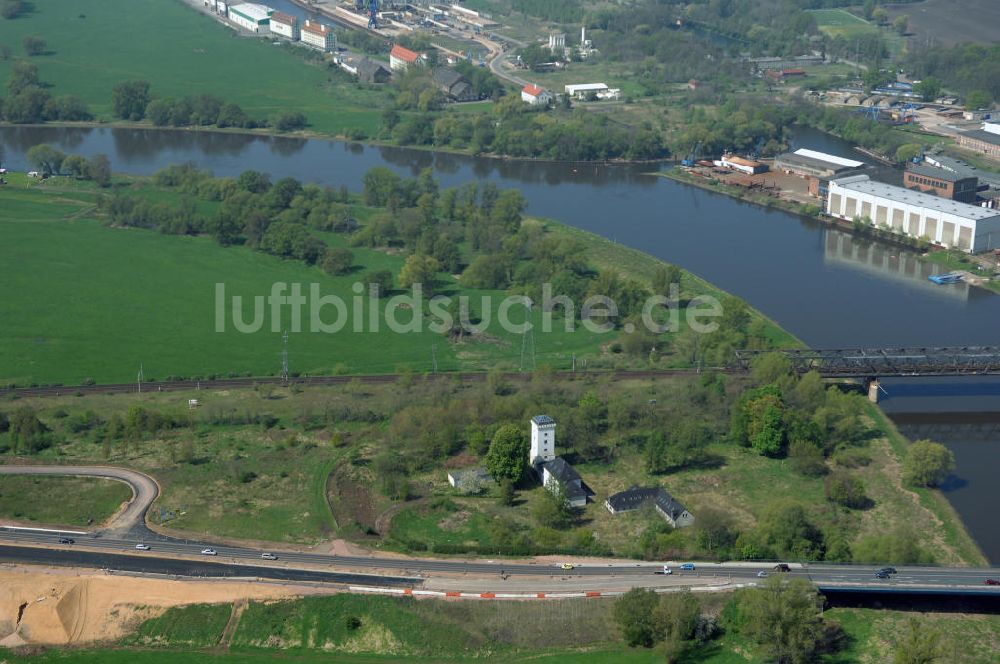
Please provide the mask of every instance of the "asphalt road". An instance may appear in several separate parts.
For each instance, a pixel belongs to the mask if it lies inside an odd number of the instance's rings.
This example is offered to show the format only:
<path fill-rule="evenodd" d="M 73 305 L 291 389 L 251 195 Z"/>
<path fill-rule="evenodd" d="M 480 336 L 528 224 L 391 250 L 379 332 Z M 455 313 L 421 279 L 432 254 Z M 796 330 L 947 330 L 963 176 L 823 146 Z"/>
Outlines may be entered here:
<path fill-rule="evenodd" d="M 469 582 L 507 575 L 542 577 L 593 577 L 595 590 L 612 579 L 653 574 L 663 569 L 660 563 L 618 561 L 608 564 L 584 564 L 566 570 L 555 564 L 506 561 L 363 556 L 348 556 L 275 550 L 269 552 L 279 557 L 273 561 L 262 559 L 260 549 L 209 544 L 193 540 L 183 540 L 157 534 L 144 526 L 143 515 L 158 493 L 155 482 L 146 475 L 126 469 L 103 467 L 0 466 L 0 473 L 54 474 L 111 477 L 131 484 L 135 495 L 129 508 L 110 529 L 84 535 L 68 535 L 75 543 L 59 543 L 66 533 L 0 527 L 0 558 L 31 562 L 31 551 L 37 551 L 37 562 L 46 562 L 55 554 L 61 563 L 109 568 L 108 564 L 98 564 L 96 556 L 105 555 L 116 564 L 142 565 L 141 571 L 177 574 L 188 568 L 195 575 L 232 576 L 225 567 L 254 565 L 255 576 L 286 573 L 300 565 L 313 571 L 352 573 L 391 572 L 420 579 L 437 574 L 470 574 Z M 681 570 L 679 563 L 671 563 L 673 579 L 714 577 L 740 581 L 757 581 L 759 572 L 807 578 L 825 590 L 871 590 L 877 592 L 937 592 L 955 594 L 987 594 L 1000 598 L 1000 586 L 985 586 L 986 578 L 1000 579 L 1000 569 L 925 567 L 898 567 L 898 573 L 885 580 L 873 577 L 878 566 L 817 564 L 793 565 L 788 573 L 773 571 L 773 563 L 697 563 L 694 570 Z M 209 546 L 217 553 L 213 557 L 200 553 Z M 148 551 L 136 550 L 138 542 L 151 547 Z M 203 565 L 209 563 L 212 574 L 204 574 Z"/>

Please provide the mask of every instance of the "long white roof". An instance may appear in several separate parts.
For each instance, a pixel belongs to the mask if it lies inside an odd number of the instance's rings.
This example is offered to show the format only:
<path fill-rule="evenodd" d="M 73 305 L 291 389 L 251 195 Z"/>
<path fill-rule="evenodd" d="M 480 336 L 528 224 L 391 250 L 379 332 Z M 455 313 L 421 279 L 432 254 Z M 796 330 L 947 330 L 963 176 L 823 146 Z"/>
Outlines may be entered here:
<path fill-rule="evenodd" d="M 980 220 L 1000 216 L 1000 212 L 996 209 L 986 208 L 936 196 L 926 193 L 871 180 L 867 175 L 856 175 L 830 181 L 841 188 L 889 200 L 895 202 L 953 215 L 960 218 L 971 220 Z"/>
<path fill-rule="evenodd" d="M 844 158 L 813 150 L 802 148 L 795 151 L 794 154 L 815 159 L 850 168 L 859 168 L 865 165 L 863 162 Z"/>
<path fill-rule="evenodd" d="M 234 11 L 245 16 L 250 19 L 256 21 L 261 21 L 269 18 L 269 17 L 274 10 L 264 5 L 255 3 L 240 3 L 242 4 L 229 5 L 229 10 Z"/>
<path fill-rule="evenodd" d="M 576 92 L 593 91 L 600 91 L 608 89 L 607 85 L 603 83 L 589 83 L 587 84 L 571 84 L 565 85 L 565 92 L 571 94 Z"/>

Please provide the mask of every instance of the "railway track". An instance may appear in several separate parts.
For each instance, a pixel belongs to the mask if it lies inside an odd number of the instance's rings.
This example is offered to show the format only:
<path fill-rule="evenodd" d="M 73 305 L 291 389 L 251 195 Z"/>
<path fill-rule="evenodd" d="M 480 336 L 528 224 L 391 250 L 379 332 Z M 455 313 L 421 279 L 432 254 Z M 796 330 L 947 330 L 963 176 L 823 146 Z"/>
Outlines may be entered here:
<path fill-rule="evenodd" d="M 7 388 L 0 390 L 0 397 L 50 397 L 83 394 L 114 394 L 144 392 L 157 392 L 251 388 L 260 385 L 294 385 L 300 387 L 340 385 L 356 381 L 368 384 L 389 384 L 399 381 L 405 374 L 362 374 L 358 375 L 318 376 L 292 378 L 287 381 L 279 377 L 244 377 L 195 380 L 157 381 L 141 383 L 124 383 L 81 385 L 55 385 Z M 726 368 L 617 371 L 565 371 L 553 372 L 552 376 L 560 380 L 608 378 L 619 380 L 652 379 L 679 376 L 694 375 L 707 371 L 730 373 L 731 369 Z M 464 382 L 475 383 L 485 381 L 488 374 L 484 372 L 444 372 L 423 374 L 421 378 L 433 380 L 452 380 L 459 379 Z M 502 375 L 506 380 L 525 381 L 533 379 L 534 373 L 509 372 Z"/>

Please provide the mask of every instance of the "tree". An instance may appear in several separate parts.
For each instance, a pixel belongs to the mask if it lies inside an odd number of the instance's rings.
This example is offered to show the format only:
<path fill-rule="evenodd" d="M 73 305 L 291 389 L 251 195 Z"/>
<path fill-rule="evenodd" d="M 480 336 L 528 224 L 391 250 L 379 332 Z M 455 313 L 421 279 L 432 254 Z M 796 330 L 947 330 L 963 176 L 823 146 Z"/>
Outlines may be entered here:
<path fill-rule="evenodd" d="M 893 658 L 893 664 L 934 664 L 944 660 L 944 653 L 942 648 L 940 632 L 934 625 L 911 617 L 907 622 L 906 629 L 897 643 Z"/>
<path fill-rule="evenodd" d="M 739 601 L 740 612 L 743 624 L 740 631 L 760 646 L 767 660 L 782 664 L 797 664 L 813 661 L 821 644 L 824 630 L 822 615 L 823 599 L 814 585 L 804 579 L 792 579 L 787 581 L 779 576 L 772 576 L 762 586 L 745 591 Z"/>
<path fill-rule="evenodd" d="M 966 107 L 971 110 L 980 109 L 989 109 L 993 103 L 993 97 L 990 92 L 981 89 L 970 91 L 966 97 Z"/>
<path fill-rule="evenodd" d="M 918 83 L 914 84 L 914 92 L 920 95 L 923 101 L 933 101 L 938 97 L 941 91 L 941 83 L 933 76 L 927 76 Z"/>
<path fill-rule="evenodd" d="M 65 156 L 61 151 L 46 144 L 41 144 L 31 147 L 26 154 L 27 160 L 46 176 L 60 172 L 61 166 Z"/>
<path fill-rule="evenodd" d="M 839 471 L 827 477 L 824 484 L 824 490 L 826 499 L 846 507 L 856 509 L 864 507 L 868 502 L 863 481 L 845 471 Z"/>
<path fill-rule="evenodd" d="M 120 82 L 114 86 L 112 94 L 112 103 L 115 116 L 127 120 L 138 121 L 144 118 L 146 109 L 150 102 L 150 82 L 142 80 L 134 80 Z"/>
<path fill-rule="evenodd" d="M 927 440 L 918 440 L 910 446 L 905 457 L 902 470 L 904 482 L 912 486 L 925 487 L 931 487 L 938 486 L 955 469 L 955 461 L 953 453 L 943 445 Z"/>
<path fill-rule="evenodd" d="M 893 20 L 892 25 L 893 29 L 900 35 L 904 35 L 907 33 L 909 25 L 909 18 L 905 15 L 899 15 Z"/>
<path fill-rule="evenodd" d="M 670 284 L 676 284 L 679 290 L 682 274 L 681 269 L 675 265 L 668 264 L 657 266 L 653 279 L 652 285 L 654 294 L 659 295 L 670 296 Z"/>
<path fill-rule="evenodd" d="M 331 275 L 343 275 L 349 273 L 353 265 L 354 255 L 350 250 L 340 247 L 331 247 L 326 249 L 321 262 L 321 266 L 325 272 Z"/>
<path fill-rule="evenodd" d="M 10 75 L 7 82 L 7 93 L 12 96 L 16 95 L 30 87 L 38 87 L 40 84 L 37 67 L 33 64 L 25 60 L 16 60 L 11 67 Z"/>
<path fill-rule="evenodd" d="M 367 272 L 362 278 L 362 282 L 367 285 L 372 290 L 376 296 L 380 297 L 384 296 L 392 290 L 393 286 L 393 280 L 392 273 L 388 270 L 376 270 Z"/>
<path fill-rule="evenodd" d="M 660 596 L 654 614 L 653 619 L 657 637 L 663 640 L 665 653 L 668 662 L 674 662 L 681 655 L 687 644 L 695 638 L 700 618 L 700 607 L 698 601 L 688 589 L 681 592 L 666 593 Z"/>
<path fill-rule="evenodd" d="M 111 165 L 108 156 L 104 154 L 99 154 L 91 158 L 87 164 L 87 177 L 102 187 L 108 187 L 111 182 Z"/>
<path fill-rule="evenodd" d="M 237 180 L 237 186 L 241 189 L 256 194 L 260 194 L 266 192 L 271 186 L 269 174 L 253 170 L 247 170 L 242 172 Z"/>
<path fill-rule="evenodd" d="M 913 143 L 906 143 L 898 147 L 895 153 L 896 161 L 903 164 L 912 161 L 913 158 L 920 156 L 923 152 L 923 147 L 921 144 Z"/>
<path fill-rule="evenodd" d="M 305 128 L 308 124 L 306 116 L 303 113 L 294 111 L 282 111 L 271 118 L 271 125 L 280 131 L 293 131 Z"/>
<path fill-rule="evenodd" d="M 627 644 L 633 647 L 637 646 L 650 647 L 657 641 L 657 635 L 655 613 L 659 604 L 659 599 L 654 591 L 641 588 L 633 588 L 616 600 L 614 608 L 614 617 Z"/>
<path fill-rule="evenodd" d="M 13 449 L 15 453 L 33 453 L 47 446 L 47 438 L 48 428 L 38 418 L 35 410 L 30 407 L 25 406 L 14 411 L 10 418 L 9 425 L 9 434 Z"/>
<path fill-rule="evenodd" d="M 4 19 L 10 20 L 15 18 L 20 14 L 23 9 L 23 3 L 19 0 L 4 0 L 0 13 Z"/>
<path fill-rule="evenodd" d="M 367 206 L 384 207 L 388 205 L 390 198 L 398 194 L 402 179 L 395 173 L 386 167 L 374 167 L 366 172 L 363 178 L 364 201 Z"/>
<path fill-rule="evenodd" d="M 398 281 L 402 288 L 410 288 L 417 284 L 421 284 L 424 293 L 429 294 L 433 292 L 434 278 L 439 269 L 439 262 L 432 257 L 420 254 L 412 254 L 405 262 L 400 272 Z"/>
<path fill-rule="evenodd" d="M 572 524 L 573 516 L 571 507 L 566 499 L 562 486 L 554 478 L 546 486 L 542 496 L 533 508 L 533 515 L 540 525 L 544 527 L 558 529 L 565 528 Z"/>
<path fill-rule="evenodd" d="M 217 126 L 221 128 L 234 127 L 239 127 L 243 128 L 251 126 L 253 124 L 240 106 L 232 103 L 227 103 L 221 107 L 217 116 L 216 121 Z"/>
<path fill-rule="evenodd" d="M 528 455 L 530 451 L 530 445 L 527 438 L 518 426 L 509 424 L 498 428 L 492 440 L 484 462 L 485 467 L 495 480 L 501 483 L 505 480 L 515 484 L 523 478 L 528 461 Z"/>
<path fill-rule="evenodd" d="M 85 179 L 87 176 L 87 162 L 86 158 L 80 155 L 72 154 L 65 157 L 62 163 L 61 168 L 67 173 L 78 179 Z"/>
<path fill-rule="evenodd" d="M 25 53 L 29 56 L 36 56 L 44 54 L 46 49 L 46 42 L 40 37 L 28 35 L 23 38 L 22 43 Z"/>

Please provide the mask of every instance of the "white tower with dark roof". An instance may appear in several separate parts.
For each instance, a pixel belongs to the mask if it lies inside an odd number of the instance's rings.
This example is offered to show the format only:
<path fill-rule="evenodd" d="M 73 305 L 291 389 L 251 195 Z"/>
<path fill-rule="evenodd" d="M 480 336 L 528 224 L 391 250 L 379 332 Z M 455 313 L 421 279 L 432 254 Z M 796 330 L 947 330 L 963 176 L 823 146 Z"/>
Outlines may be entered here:
<path fill-rule="evenodd" d="M 531 419 L 531 441 L 529 457 L 529 463 L 533 466 L 537 463 L 544 463 L 554 460 L 556 456 L 554 452 L 555 446 L 555 432 L 556 424 L 553 418 L 547 415 L 537 415 Z"/>

